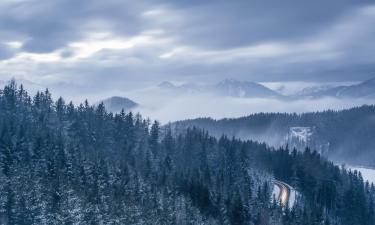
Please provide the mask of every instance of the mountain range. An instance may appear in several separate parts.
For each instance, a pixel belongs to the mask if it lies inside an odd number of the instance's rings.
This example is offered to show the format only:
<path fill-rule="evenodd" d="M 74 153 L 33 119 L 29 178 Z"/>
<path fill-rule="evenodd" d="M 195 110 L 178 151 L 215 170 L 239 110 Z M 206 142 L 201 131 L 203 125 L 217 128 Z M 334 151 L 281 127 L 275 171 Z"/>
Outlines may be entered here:
<path fill-rule="evenodd" d="M 362 82 L 357 84 L 351 85 L 333 87 L 321 86 L 323 87 L 303 89 L 299 94 L 298 92 L 297 96 L 302 97 L 320 98 L 324 97 L 347 98 L 367 98 L 371 99 L 375 98 L 375 78 L 374 78 Z"/>
<path fill-rule="evenodd" d="M 360 83 L 351 85 L 331 86 L 323 85 L 315 87 L 309 87 L 302 90 L 295 94 L 286 96 L 259 83 L 250 81 L 241 81 L 230 79 L 226 79 L 215 84 L 204 85 L 200 84 L 190 83 L 180 85 L 176 85 L 168 81 L 164 81 L 158 85 L 160 89 L 173 92 L 175 94 L 202 94 L 206 93 L 229 97 L 242 98 L 269 98 L 292 99 L 315 98 L 323 98 L 327 97 L 340 98 L 360 98 L 375 99 L 375 78 L 373 78 Z"/>
<path fill-rule="evenodd" d="M 158 87 L 164 90 L 172 91 L 179 94 L 214 94 L 222 96 L 231 97 L 246 98 L 267 97 L 271 97 L 273 98 L 278 97 L 282 97 L 282 95 L 258 83 L 249 81 L 241 81 L 230 79 L 226 79 L 215 84 L 209 85 L 203 85 L 191 83 L 179 85 L 176 85 L 170 82 L 166 81 L 158 85 Z"/>

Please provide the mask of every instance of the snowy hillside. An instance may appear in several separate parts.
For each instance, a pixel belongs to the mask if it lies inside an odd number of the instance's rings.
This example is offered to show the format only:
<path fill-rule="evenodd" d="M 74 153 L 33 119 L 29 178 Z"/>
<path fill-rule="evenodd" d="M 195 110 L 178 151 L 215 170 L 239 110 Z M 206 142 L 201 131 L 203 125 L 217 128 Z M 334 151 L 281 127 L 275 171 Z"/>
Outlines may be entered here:
<path fill-rule="evenodd" d="M 352 166 L 348 165 L 347 167 L 353 171 L 356 170 L 360 172 L 364 180 L 369 182 L 370 183 L 374 183 L 375 185 L 375 169 L 371 168 L 362 167 L 356 166 Z"/>
<path fill-rule="evenodd" d="M 288 133 L 285 138 L 285 143 L 283 143 L 288 145 L 290 149 L 294 149 L 294 148 L 300 151 L 304 151 L 306 147 L 308 147 L 316 151 L 322 155 L 326 155 L 328 153 L 330 145 L 328 142 L 324 142 L 318 141 L 316 135 L 317 137 L 316 128 L 314 127 L 305 127 L 299 126 L 297 127 L 290 127 Z"/>
<path fill-rule="evenodd" d="M 308 144 L 309 141 L 310 143 L 313 133 L 313 128 L 309 127 L 290 127 L 289 134 L 288 133 L 288 138 L 289 140 L 293 140 L 295 139 L 300 142 Z"/>

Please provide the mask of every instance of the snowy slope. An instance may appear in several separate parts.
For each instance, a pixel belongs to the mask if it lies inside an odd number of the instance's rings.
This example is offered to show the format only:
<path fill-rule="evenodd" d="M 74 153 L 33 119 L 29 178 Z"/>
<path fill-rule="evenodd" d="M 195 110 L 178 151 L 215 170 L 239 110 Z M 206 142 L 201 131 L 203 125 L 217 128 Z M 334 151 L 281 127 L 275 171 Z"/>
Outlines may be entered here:
<path fill-rule="evenodd" d="M 296 139 L 300 142 L 305 143 L 307 144 L 310 140 L 313 134 L 312 128 L 310 127 L 290 127 L 289 138 L 292 139 Z"/>
<path fill-rule="evenodd" d="M 352 171 L 356 170 L 360 172 L 361 172 L 363 179 L 369 181 L 369 183 L 374 183 L 375 185 L 375 169 L 371 168 L 360 167 L 358 166 L 353 166 L 347 165 L 347 168 L 352 170 Z"/>

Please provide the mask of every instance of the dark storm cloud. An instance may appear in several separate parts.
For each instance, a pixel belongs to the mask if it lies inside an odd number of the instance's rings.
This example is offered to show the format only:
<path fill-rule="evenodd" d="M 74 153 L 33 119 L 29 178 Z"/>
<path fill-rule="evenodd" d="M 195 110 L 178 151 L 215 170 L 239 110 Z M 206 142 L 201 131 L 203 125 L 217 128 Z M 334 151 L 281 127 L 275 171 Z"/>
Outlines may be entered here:
<path fill-rule="evenodd" d="M 161 6 L 168 6 L 170 11 L 183 17 L 182 21 L 170 21 L 169 25 L 164 27 L 171 35 L 175 35 L 185 43 L 196 44 L 206 47 L 224 48 L 251 44 L 257 42 L 288 40 L 300 39 L 313 34 L 326 26 L 335 22 L 341 16 L 354 8 L 365 5 L 371 1 L 334 0 L 330 1 L 299 1 L 295 0 L 277 1 L 270 0 L 262 1 L 258 0 L 252 1 L 167 1 L 163 2 L 151 1 L 145 1 L 141 3 L 133 1 L 114 1 L 86 0 L 76 1 L 72 0 L 38 1 L 29 0 L 11 4 L 6 8 L 4 7 L 0 15 L 0 28 L 11 32 L 20 33 L 30 39 L 24 45 L 25 50 L 35 52 L 48 52 L 63 46 L 70 41 L 79 38 L 85 26 L 93 25 L 93 29 L 99 29 L 93 23 L 100 21 L 107 22 L 107 28 L 117 32 L 122 32 L 129 35 L 137 33 L 143 28 L 153 26 L 144 22 L 140 17 L 141 10 Z"/>
<path fill-rule="evenodd" d="M 187 18 L 184 24 L 176 24 L 180 26 L 177 32 L 181 32 L 180 39 L 206 47 L 223 48 L 233 47 L 251 44 L 259 42 L 276 41 L 290 41 L 303 39 L 339 21 L 340 17 L 358 7 L 365 6 L 372 1 L 337 0 L 329 1 L 321 0 L 311 1 L 287 0 L 283 1 L 265 0 L 255 0 L 251 1 L 173 1 L 176 10 Z"/>
<path fill-rule="evenodd" d="M 153 0 L 138 1 L 122 0 L 2 0 L 0 4 L 0 62 L 10 58 L 10 63 L 0 65 L 0 79 L 7 79 L 9 74 L 48 85 L 66 83 L 80 85 L 86 83 L 95 90 L 103 84 L 107 88 L 113 86 L 124 87 L 133 87 L 141 84 L 163 80 L 198 81 L 214 82 L 226 78 L 261 81 L 348 81 L 364 79 L 375 76 L 373 62 L 375 55 L 375 8 L 372 1 L 360 0 L 322 0 L 310 1 L 292 0 L 212 1 L 188 0 L 175 1 Z"/>
<path fill-rule="evenodd" d="M 40 53 L 49 52 L 65 46 L 69 42 L 76 40 L 82 37 L 82 32 L 102 30 L 109 30 L 120 31 L 128 35 L 136 34 L 141 28 L 141 24 L 138 22 L 139 12 L 137 8 L 139 4 L 126 1 L 120 1 L 82 0 L 78 1 L 72 0 L 56 0 L 52 1 L 44 0 L 25 0 L 6 3 L 0 6 L 0 29 L 5 32 L 11 33 L 16 37 L 23 37 L 26 41 L 23 46 L 24 51 Z"/>

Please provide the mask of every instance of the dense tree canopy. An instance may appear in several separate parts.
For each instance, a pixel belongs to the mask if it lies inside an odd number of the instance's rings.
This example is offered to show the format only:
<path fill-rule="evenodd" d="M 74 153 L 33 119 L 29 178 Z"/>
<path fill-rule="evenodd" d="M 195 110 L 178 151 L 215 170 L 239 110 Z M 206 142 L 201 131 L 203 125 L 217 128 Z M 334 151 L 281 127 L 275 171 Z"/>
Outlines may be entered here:
<path fill-rule="evenodd" d="M 330 110 L 298 114 L 296 113 L 259 113 L 250 115 L 245 117 L 216 120 L 209 118 L 201 118 L 181 121 L 173 123 L 174 127 L 186 129 L 188 127 L 198 127 L 206 130 L 212 135 L 219 137 L 224 134 L 228 136 L 234 136 L 244 140 L 253 139 L 251 140 L 265 141 L 273 146 L 285 145 L 285 140 L 292 127 L 307 127 L 313 129 L 313 143 L 310 143 L 309 147 L 316 149 L 322 148 L 327 149 L 326 156 L 337 161 L 345 162 L 353 164 L 363 165 L 375 167 L 375 155 L 374 151 L 375 147 L 375 105 L 362 105 L 364 106 L 338 111 Z"/>
<path fill-rule="evenodd" d="M 103 104 L 93 107 L 86 102 L 77 106 L 66 102 L 61 98 L 54 102 L 49 91 L 38 92 L 32 99 L 22 87 L 11 82 L 0 93 L 0 224 L 191 224 L 322 224 L 365 225 L 375 224 L 374 209 L 375 186 L 364 183 L 360 173 L 340 169 L 308 149 L 303 153 L 287 149 L 272 149 L 263 144 L 250 141 L 242 141 L 229 137 L 214 138 L 205 131 L 195 128 L 176 133 L 169 127 L 161 127 L 157 121 L 153 122 L 131 113 L 114 114 L 107 112 Z M 296 204 L 292 207 L 281 207 L 272 198 L 273 178 L 292 184 L 299 192 Z"/>

